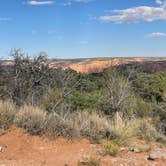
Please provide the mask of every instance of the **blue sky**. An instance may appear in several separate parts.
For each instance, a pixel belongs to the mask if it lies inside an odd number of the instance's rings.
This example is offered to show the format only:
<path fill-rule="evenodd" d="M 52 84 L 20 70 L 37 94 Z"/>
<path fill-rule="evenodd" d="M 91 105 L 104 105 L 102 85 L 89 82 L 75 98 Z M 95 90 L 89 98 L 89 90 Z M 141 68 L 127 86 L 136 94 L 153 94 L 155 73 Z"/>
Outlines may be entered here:
<path fill-rule="evenodd" d="M 16 48 L 20 48 L 33 56 L 41 51 L 46 51 L 50 58 L 69 58 L 92 57 L 122 56 L 120 57 L 129 56 L 166 56 L 166 0 L 1 0 L 0 9 L 0 57 L 7 58 L 11 49 Z"/>

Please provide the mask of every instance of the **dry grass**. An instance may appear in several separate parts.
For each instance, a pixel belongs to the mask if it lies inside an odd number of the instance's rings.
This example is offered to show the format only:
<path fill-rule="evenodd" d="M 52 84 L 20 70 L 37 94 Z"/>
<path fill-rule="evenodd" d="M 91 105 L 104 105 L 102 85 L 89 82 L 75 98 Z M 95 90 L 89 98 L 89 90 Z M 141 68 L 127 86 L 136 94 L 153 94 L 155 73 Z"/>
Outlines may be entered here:
<path fill-rule="evenodd" d="M 23 128 L 28 132 L 31 134 L 40 135 L 44 133 L 44 130 L 46 118 L 46 113 L 44 111 L 37 107 L 27 106 L 23 106 L 23 108 L 22 106 L 16 115 L 14 121 L 15 125 L 19 127 Z"/>
<path fill-rule="evenodd" d="M 40 135 L 46 133 L 54 137 L 62 136 L 71 138 L 78 137 L 87 137 L 96 142 L 100 142 L 101 139 L 111 140 L 118 146 L 123 146 L 128 145 L 133 138 L 137 138 L 148 141 L 155 141 L 166 142 L 166 137 L 159 133 L 153 125 L 148 121 L 144 119 L 140 119 L 126 120 L 118 118 L 119 120 L 116 119 L 116 124 L 114 119 L 109 119 L 96 113 L 91 114 L 87 112 L 83 111 L 84 112 L 67 113 L 60 115 L 54 113 L 48 114 L 40 108 L 31 106 L 24 106 L 17 110 L 17 113 L 15 107 L 13 103 L 9 101 L 4 102 L 0 101 L 0 128 L 4 129 L 8 129 L 13 124 L 24 129 L 31 134 Z M 117 121 L 119 123 L 117 126 Z"/>
<path fill-rule="evenodd" d="M 100 114 L 94 113 L 91 114 L 87 112 L 79 112 L 77 113 L 69 116 L 68 120 L 73 123 L 73 128 L 79 130 L 81 136 L 85 137 L 89 137 L 92 140 L 96 142 L 99 142 L 101 139 L 106 138 L 108 139 L 116 137 L 117 132 L 115 134 L 111 127 L 109 121 L 103 116 L 98 115 Z"/>
<path fill-rule="evenodd" d="M 111 141 L 105 141 L 105 140 L 101 142 L 103 149 L 102 147 L 102 151 L 101 154 L 105 156 L 106 155 L 116 156 L 120 150 L 120 147 L 118 145 Z"/>
<path fill-rule="evenodd" d="M 53 114 L 48 115 L 46 121 L 45 127 L 45 131 L 52 136 L 56 138 L 57 137 L 62 136 L 70 138 L 76 137 L 78 136 L 78 132 L 76 128 L 73 127 L 71 123 L 68 119 L 69 118 L 65 119 L 65 117 L 61 117 L 60 115 L 52 113 Z"/>
<path fill-rule="evenodd" d="M 159 133 L 156 129 L 151 123 L 144 119 L 138 119 L 140 120 L 136 120 L 131 123 L 132 127 L 133 136 L 135 135 L 137 138 L 148 141 L 156 141 L 161 137 L 161 133 Z"/>
<path fill-rule="evenodd" d="M 16 111 L 16 109 L 13 103 L 9 101 L 3 102 L 4 101 L 0 101 L 0 128 L 4 129 L 8 129 L 13 123 L 14 118 Z"/>
<path fill-rule="evenodd" d="M 100 160 L 94 157 L 85 157 L 87 158 L 83 158 L 82 161 L 80 161 L 78 162 L 78 166 L 100 166 Z"/>

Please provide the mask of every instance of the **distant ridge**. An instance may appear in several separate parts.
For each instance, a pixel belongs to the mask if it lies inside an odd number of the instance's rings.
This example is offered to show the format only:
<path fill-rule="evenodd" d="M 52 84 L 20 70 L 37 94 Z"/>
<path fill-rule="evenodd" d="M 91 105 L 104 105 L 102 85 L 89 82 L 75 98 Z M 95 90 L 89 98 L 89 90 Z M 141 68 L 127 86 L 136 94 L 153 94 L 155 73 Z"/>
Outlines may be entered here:
<path fill-rule="evenodd" d="M 138 63 L 147 62 L 162 62 L 166 64 L 166 58 L 164 57 L 158 58 L 148 57 L 124 57 L 126 58 L 122 57 L 106 57 L 102 58 L 98 57 L 100 58 L 87 58 L 69 59 L 49 59 L 48 62 L 50 68 L 61 68 L 65 70 L 67 69 L 71 69 L 82 73 L 98 73 L 102 71 L 107 68 L 124 64 Z M 11 60 L 1 60 L 0 63 L 1 65 L 5 66 L 9 65 L 13 65 L 13 61 Z"/>

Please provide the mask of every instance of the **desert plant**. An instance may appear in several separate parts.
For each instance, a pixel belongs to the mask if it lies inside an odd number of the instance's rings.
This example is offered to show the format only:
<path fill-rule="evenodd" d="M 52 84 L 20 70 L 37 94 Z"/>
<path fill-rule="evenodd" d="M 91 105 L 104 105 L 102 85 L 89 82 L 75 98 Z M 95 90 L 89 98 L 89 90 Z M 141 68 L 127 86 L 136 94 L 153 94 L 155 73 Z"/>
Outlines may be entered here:
<path fill-rule="evenodd" d="M 70 138 L 78 136 L 78 131 L 71 125 L 71 121 L 66 118 L 66 119 L 62 116 L 58 114 L 54 113 L 50 114 L 47 117 L 45 128 L 45 131 L 52 136 L 56 138 L 57 137 L 62 136 Z"/>
<path fill-rule="evenodd" d="M 61 102 L 62 99 L 63 101 L 63 96 L 62 92 L 59 91 L 61 90 L 56 89 L 54 90 L 49 90 L 47 94 L 47 96 L 46 94 L 42 100 L 41 99 L 41 104 L 42 108 L 48 112 L 56 111 L 52 109 L 56 109 L 58 108 L 54 108 L 56 103 L 58 104 L 59 100 Z"/>
<path fill-rule="evenodd" d="M 142 139 L 148 141 L 155 141 L 161 136 L 160 133 L 158 133 L 156 129 L 151 123 L 144 119 L 139 119 L 141 120 L 135 120 L 134 123 L 136 124 L 133 124 L 133 131 L 134 129 L 133 133 L 134 131 L 137 138 L 138 137 L 140 139 Z"/>
<path fill-rule="evenodd" d="M 39 135 L 44 133 L 44 130 L 46 118 L 46 113 L 44 111 L 37 107 L 28 106 L 24 106 L 22 107 L 21 107 L 14 120 L 15 125 L 18 127 L 24 128 L 25 130 L 31 134 L 35 135 Z"/>
<path fill-rule="evenodd" d="M 134 110 L 136 106 L 135 97 L 134 93 L 132 91 L 130 80 L 122 76 L 117 72 L 116 71 L 112 71 L 112 72 L 107 75 L 106 74 L 107 89 L 106 94 L 102 96 L 101 95 L 101 100 L 100 107 L 103 112 L 108 115 L 114 116 L 116 117 L 117 115 L 115 114 L 118 114 L 118 116 L 125 117 L 123 116 L 128 117 L 132 116 Z"/>
<path fill-rule="evenodd" d="M 75 118 L 75 122 L 78 123 L 79 129 L 82 136 L 88 137 L 94 141 L 98 141 L 104 138 L 110 139 L 116 137 L 117 133 L 114 132 L 111 127 L 107 118 L 96 113 L 93 113 L 91 114 L 87 112 L 82 112 L 84 113 L 79 113 L 79 116 Z"/>
<path fill-rule="evenodd" d="M 102 144 L 103 149 L 102 147 L 102 153 L 100 154 L 104 155 L 107 155 L 116 156 L 120 149 L 118 145 L 113 142 L 109 141 L 103 141 Z"/>
<path fill-rule="evenodd" d="M 136 107 L 134 111 L 135 117 L 139 118 L 143 118 L 148 117 L 151 115 L 152 115 L 152 110 L 150 104 L 146 102 L 142 99 L 139 97 L 137 97 L 136 100 Z"/>
<path fill-rule="evenodd" d="M 86 157 L 81 160 L 83 161 L 78 161 L 78 166 L 99 166 L 100 164 L 100 159 L 98 159 L 95 157 Z"/>
<path fill-rule="evenodd" d="M 8 129 L 13 123 L 14 118 L 16 111 L 16 109 L 13 103 L 9 101 L 5 101 L 4 103 L 4 101 L 0 101 L 0 128 L 4 129 Z"/>

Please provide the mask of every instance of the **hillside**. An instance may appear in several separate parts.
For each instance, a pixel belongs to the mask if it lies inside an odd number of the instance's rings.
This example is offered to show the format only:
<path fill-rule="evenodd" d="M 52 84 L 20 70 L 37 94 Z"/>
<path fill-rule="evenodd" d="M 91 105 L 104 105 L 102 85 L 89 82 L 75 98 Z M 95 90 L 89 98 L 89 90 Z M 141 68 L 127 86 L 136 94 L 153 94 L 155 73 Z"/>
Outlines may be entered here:
<path fill-rule="evenodd" d="M 0 166 L 7 166 L 85 166 L 145 166 L 165 166 L 166 160 L 166 59 L 162 58 L 106 58 L 84 59 L 62 60 L 50 60 L 46 57 L 40 55 L 34 58 L 15 52 L 13 57 L 13 61 L 2 61 L 0 67 Z"/>
<path fill-rule="evenodd" d="M 150 66 L 149 68 L 153 68 L 152 65 L 155 65 L 155 69 L 157 64 L 159 69 L 161 65 L 161 68 L 163 68 L 163 63 L 164 65 L 164 69 L 166 69 L 166 64 L 165 66 L 166 58 L 152 58 L 138 57 L 136 58 L 103 58 L 81 59 L 66 59 L 49 60 L 48 62 L 50 67 L 53 68 L 61 68 L 65 70 L 66 69 L 70 69 L 74 70 L 78 72 L 85 73 L 97 73 L 101 72 L 105 69 L 107 68 L 125 64 L 143 63 L 147 63 L 151 65 Z M 8 60 L 4 61 L 6 60 L 0 62 L 3 65 L 13 65 L 13 61 Z"/>

